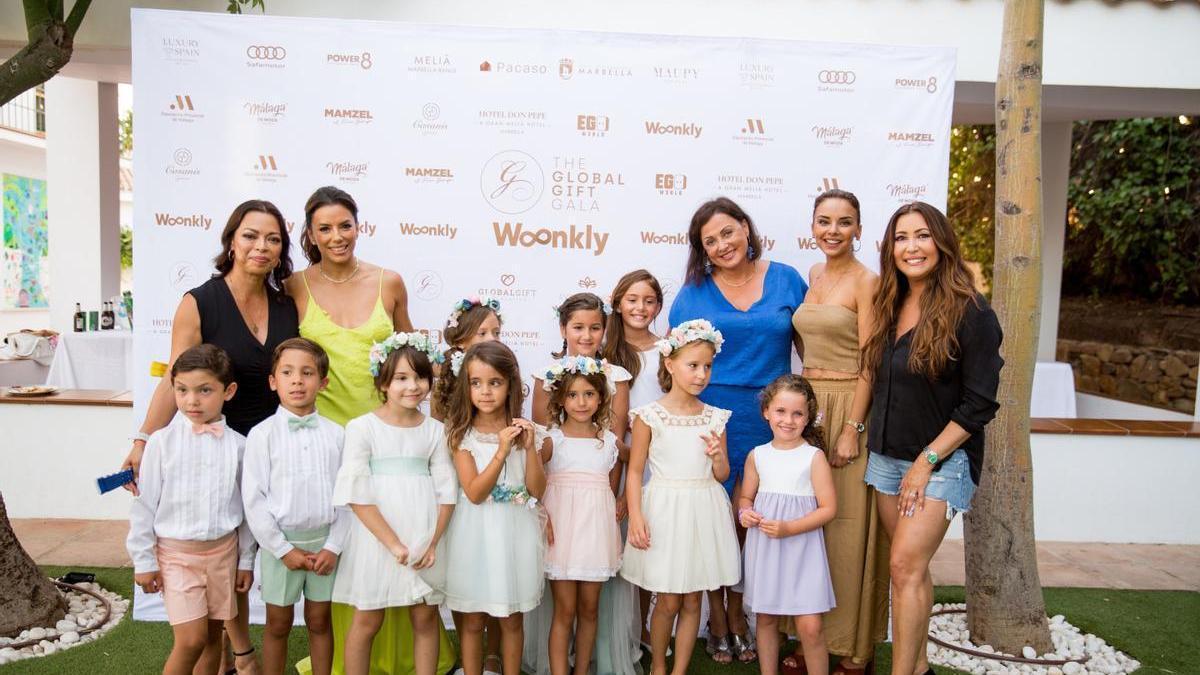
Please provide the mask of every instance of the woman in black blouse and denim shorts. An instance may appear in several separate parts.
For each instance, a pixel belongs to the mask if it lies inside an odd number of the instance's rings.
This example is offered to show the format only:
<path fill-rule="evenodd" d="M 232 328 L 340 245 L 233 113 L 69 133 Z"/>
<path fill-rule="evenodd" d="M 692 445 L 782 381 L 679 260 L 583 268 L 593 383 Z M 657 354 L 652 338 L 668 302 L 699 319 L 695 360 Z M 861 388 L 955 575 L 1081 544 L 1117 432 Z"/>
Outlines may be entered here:
<path fill-rule="evenodd" d="M 901 206 L 892 216 L 882 239 L 879 289 L 874 301 L 875 329 L 864 347 L 863 363 L 875 373 L 868 440 L 869 457 L 865 481 L 876 489 L 880 516 L 891 540 L 893 675 L 933 672 L 928 665 L 924 643 L 934 594 L 928 565 L 955 514 L 968 510 L 981 473 L 984 445 L 983 429 L 1000 407 L 995 399 L 1002 362 L 999 352 L 1002 335 L 997 318 L 985 299 L 976 292 L 952 228 L 939 209 L 919 201 Z"/>

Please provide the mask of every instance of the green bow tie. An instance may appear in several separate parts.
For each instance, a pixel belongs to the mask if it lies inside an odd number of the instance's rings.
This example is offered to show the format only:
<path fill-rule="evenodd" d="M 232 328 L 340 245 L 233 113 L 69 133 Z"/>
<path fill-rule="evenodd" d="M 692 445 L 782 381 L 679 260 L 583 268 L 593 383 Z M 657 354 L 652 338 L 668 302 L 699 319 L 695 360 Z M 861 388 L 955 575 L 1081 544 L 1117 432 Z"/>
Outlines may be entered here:
<path fill-rule="evenodd" d="M 318 420 L 317 419 L 318 415 L 314 413 L 309 415 L 301 417 L 289 417 L 287 420 L 289 430 L 294 431 L 305 428 L 316 429 Z"/>

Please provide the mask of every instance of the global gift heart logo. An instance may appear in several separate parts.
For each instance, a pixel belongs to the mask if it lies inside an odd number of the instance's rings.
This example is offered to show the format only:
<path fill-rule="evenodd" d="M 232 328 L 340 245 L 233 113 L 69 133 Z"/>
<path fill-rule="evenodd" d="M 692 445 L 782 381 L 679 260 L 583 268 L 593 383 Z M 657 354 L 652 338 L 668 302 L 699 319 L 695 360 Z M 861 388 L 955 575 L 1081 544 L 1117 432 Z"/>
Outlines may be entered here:
<path fill-rule="evenodd" d="M 515 275 L 511 274 L 505 274 L 500 277 L 501 282 L 504 286 L 508 287 L 515 283 L 516 279 Z"/>

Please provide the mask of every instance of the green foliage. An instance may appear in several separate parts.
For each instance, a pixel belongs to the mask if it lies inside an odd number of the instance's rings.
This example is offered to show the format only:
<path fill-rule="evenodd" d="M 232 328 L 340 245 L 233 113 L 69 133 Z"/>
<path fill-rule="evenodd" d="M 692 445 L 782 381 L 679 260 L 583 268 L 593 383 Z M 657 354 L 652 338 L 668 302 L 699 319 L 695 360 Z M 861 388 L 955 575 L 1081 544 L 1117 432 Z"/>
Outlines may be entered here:
<path fill-rule="evenodd" d="M 233 14 L 241 14 L 243 6 L 248 6 L 251 8 L 256 8 L 263 12 L 265 12 L 264 0 L 228 0 L 227 12 Z"/>
<path fill-rule="evenodd" d="M 133 242 L 133 230 L 129 228 L 120 228 L 120 256 L 122 269 L 132 268 L 133 256 L 132 246 Z"/>
<path fill-rule="evenodd" d="M 1152 118 L 1077 123 L 1073 130 L 1072 175 L 1068 190 L 1068 224 L 1063 283 L 1064 293 L 1074 295 L 1129 295 L 1190 304 L 1200 301 L 1200 144 L 1200 119 L 1178 118 Z"/>
<path fill-rule="evenodd" d="M 133 147 L 133 113 L 131 108 L 118 120 L 119 128 L 119 144 L 121 155 L 128 157 L 132 153 Z"/>
<path fill-rule="evenodd" d="M 995 134 L 994 125 L 957 125 L 952 128 L 951 143 L 950 176 L 948 190 L 947 215 L 955 230 L 966 259 L 979 264 L 989 287 L 992 282 L 994 242 L 993 214 L 994 210 Z"/>

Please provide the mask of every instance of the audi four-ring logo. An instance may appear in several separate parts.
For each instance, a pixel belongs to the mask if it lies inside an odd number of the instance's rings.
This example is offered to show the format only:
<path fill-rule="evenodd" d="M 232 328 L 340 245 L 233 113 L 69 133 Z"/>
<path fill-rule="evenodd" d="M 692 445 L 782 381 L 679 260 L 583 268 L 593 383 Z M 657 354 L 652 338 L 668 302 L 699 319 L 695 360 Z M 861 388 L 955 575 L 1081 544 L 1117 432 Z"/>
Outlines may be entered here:
<path fill-rule="evenodd" d="M 818 75 L 819 82 L 825 84 L 850 84 L 854 83 L 856 79 L 856 75 L 854 71 L 821 70 Z"/>
<path fill-rule="evenodd" d="M 254 59 L 265 60 L 283 60 L 287 53 L 285 48 L 281 46 L 262 46 L 250 45 L 246 51 L 247 57 Z"/>

